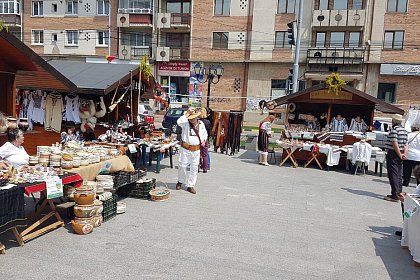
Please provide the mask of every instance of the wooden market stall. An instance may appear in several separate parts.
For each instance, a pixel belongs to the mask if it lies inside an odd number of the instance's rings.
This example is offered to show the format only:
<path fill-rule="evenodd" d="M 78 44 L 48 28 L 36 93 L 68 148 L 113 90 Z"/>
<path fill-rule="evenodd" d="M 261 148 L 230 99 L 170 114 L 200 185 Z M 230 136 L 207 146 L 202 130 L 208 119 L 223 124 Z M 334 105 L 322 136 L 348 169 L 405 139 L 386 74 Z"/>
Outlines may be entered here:
<path fill-rule="evenodd" d="M 287 103 L 286 117 L 285 122 L 286 126 L 286 130 L 298 132 L 297 134 L 311 131 L 315 133 L 314 138 L 310 141 L 338 146 L 352 145 L 361 139 L 349 134 L 344 133 L 339 140 L 329 138 L 326 140 L 319 137 L 329 132 L 329 125 L 335 116 L 341 115 L 350 127 L 350 121 L 358 116 L 367 124 L 367 131 L 371 131 L 373 127 L 375 112 L 404 114 L 404 110 L 392 105 L 347 85 L 343 85 L 338 93 L 330 93 L 325 83 L 323 83 L 298 92 L 271 101 L 266 105 L 271 109 Z M 307 160 L 309 156 L 307 151 L 295 151 L 296 160 L 303 161 Z M 321 160 L 325 162 L 325 156 L 320 156 Z M 317 121 L 317 125 L 312 124 Z M 284 153 L 283 157 L 287 156 Z"/>
<path fill-rule="evenodd" d="M 55 90 L 70 92 L 76 89 L 75 85 L 28 47 L 14 36 L 4 29 L 0 31 L 0 101 L 0 111 L 9 116 L 16 116 L 16 88 Z M 25 136 L 29 153 L 34 152 L 33 147 L 39 145 L 55 143 L 60 138 L 56 133 L 48 132 L 41 129 L 36 129 L 32 132 L 28 132 Z M 6 135 L 0 132 L 0 143 L 2 144 L 7 141 Z M 39 131 L 43 131 L 42 135 Z"/>

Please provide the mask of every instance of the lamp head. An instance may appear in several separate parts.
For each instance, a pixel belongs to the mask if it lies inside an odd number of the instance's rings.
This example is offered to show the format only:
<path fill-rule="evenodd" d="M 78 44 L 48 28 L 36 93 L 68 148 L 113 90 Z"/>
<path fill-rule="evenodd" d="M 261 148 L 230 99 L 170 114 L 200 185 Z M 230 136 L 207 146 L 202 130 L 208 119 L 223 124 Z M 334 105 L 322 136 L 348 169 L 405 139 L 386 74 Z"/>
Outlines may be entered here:
<path fill-rule="evenodd" d="M 223 66 L 219 63 L 216 69 L 216 75 L 220 78 L 223 74 L 224 70 Z"/>
<path fill-rule="evenodd" d="M 202 69 L 202 65 L 201 67 L 200 63 L 196 63 L 194 67 L 194 72 L 196 76 L 197 76 L 201 75 Z"/>

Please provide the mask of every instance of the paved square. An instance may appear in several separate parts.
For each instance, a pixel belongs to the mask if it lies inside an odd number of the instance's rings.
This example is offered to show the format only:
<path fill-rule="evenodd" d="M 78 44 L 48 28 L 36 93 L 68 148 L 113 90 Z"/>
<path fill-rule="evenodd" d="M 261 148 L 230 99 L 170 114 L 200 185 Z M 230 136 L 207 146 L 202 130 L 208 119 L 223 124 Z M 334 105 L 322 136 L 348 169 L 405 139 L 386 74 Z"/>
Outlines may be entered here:
<path fill-rule="evenodd" d="M 420 268 L 414 267 L 409 251 L 400 247 L 395 231 L 400 229 L 402 222 L 400 204 L 383 201 L 381 197 L 390 191 L 386 177 L 370 176 L 353 176 L 341 171 L 323 171 L 313 168 L 267 167 L 256 165 L 257 152 L 244 151 L 233 157 L 211 153 L 212 164 L 210 173 L 199 175 L 196 196 L 184 191 L 173 190 L 169 202 L 153 202 L 126 198 L 127 212 L 111 220 L 86 237 L 73 234 L 70 226 L 56 230 L 29 242 L 22 248 L 5 241 L 8 250 L 6 255 L 0 256 L 0 279 L 218 279 L 405 279 L 420 279 Z M 170 188 L 174 189 L 177 175 L 177 169 L 164 168 L 168 163 L 165 158 L 161 174 L 149 173 L 149 177 L 155 177 L 170 184 Z"/>

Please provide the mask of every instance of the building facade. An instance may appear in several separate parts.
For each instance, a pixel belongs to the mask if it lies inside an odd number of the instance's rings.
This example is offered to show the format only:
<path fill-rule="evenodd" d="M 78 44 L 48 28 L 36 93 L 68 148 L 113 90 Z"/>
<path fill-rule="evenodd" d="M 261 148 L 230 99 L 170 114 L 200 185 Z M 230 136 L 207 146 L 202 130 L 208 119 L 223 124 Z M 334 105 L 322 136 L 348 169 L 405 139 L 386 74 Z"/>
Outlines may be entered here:
<path fill-rule="evenodd" d="M 258 102 L 262 99 L 268 100 L 287 94 L 289 90 L 294 49 L 288 42 L 287 23 L 297 20 L 298 0 L 87 0 L 40 1 L 23 0 L 23 8 L 18 0 L 0 0 L 0 16 L 18 36 L 20 29 L 23 41 L 40 54 L 46 56 L 78 57 L 101 60 L 108 54 L 115 56 L 118 63 L 137 63 L 144 55 L 148 55 L 158 81 L 164 90 L 171 94 L 171 104 L 186 104 L 190 97 L 201 97 L 204 102 L 207 98 L 207 84 L 199 83 L 207 76 L 196 78 L 192 70 L 197 63 L 207 69 L 211 65 L 223 64 L 224 72 L 218 83 L 211 85 L 210 106 L 216 109 L 258 111 Z M 416 27 L 420 13 L 420 2 L 412 0 L 304 0 L 299 67 L 299 87 L 304 88 L 323 82 L 330 73 L 338 72 L 351 86 L 406 109 L 411 105 L 420 104 L 420 95 L 417 89 L 420 85 L 420 59 L 417 54 L 420 46 L 420 31 Z"/>

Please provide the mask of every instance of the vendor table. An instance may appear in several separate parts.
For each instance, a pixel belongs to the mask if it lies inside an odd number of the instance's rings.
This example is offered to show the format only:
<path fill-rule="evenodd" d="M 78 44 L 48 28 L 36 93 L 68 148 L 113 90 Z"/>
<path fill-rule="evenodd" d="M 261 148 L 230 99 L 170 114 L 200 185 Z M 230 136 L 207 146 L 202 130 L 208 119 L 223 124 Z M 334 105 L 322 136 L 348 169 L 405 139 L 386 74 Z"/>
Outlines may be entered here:
<path fill-rule="evenodd" d="M 298 167 L 298 164 L 296 159 L 294 155 L 294 153 L 298 150 L 302 148 L 302 145 L 298 144 L 294 144 L 285 142 L 278 140 L 276 140 L 276 142 L 283 150 L 283 154 L 287 154 L 286 157 L 285 156 L 282 162 L 281 160 L 280 166 L 281 166 L 289 159 L 291 160 L 294 168 Z"/>
<path fill-rule="evenodd" d="M 406 212 L 414 207 L 417 207 L 417 212 L 413 214 L 410 218 L 404 217 L 403 231 L 401 241 L 401 246 L 409 249 L 414 261 L 420 266 L 420 200 L 416 199 L 414 195 L 407 194 L 405 198 L 404 203 L 404 208 Z"/>
<path fill-rule="evenodd" d="M 109 173 L 114 173 L 120 171 L 135 171 L 134 167 L 130 159 L 125 155 L 108 160 L 98 163 L 71 169 L 70 172 L 78 174 L 84 180 L 94 181 L 99 173 L 100 170 L 104 163 L 108 162 L 112 163 L 111 168 Z"/>
<path fill-rule="evenodd" d="M 61 217 L 57 211 L 52 199 L 47 199 L 46 183 L 44 182 L 32 183 L 18 184 L 19 187 L 24 189 L 25 194 L 29 195 L 36 192 L 41 192 L 40 202 L 42 202 L 39 208 L 35 211 L 34 215 L 34 219 L 38 219 L 34 223 L 20 233 L 16 228 L 16 227 L 12 229 L 16 239 L 21 246 L 23 246 L 24 242 L 28 240 L 39 236 L 51 230 L 64 226 L 64 222 Z M 70 173 L 58 177 L 62 179 L 63 186 L 69 184 L 74 184 L 74 187 L 77 188 L 81 186 L 83 181 L 82 177 L 77 174 Z M 56 221 L 49 225 L 39 228 L 41 229 L 35 230 L 52 217 L 55 217 Z M 51 207 L 51 211 L 44 216 L 45 217 L 40 218 L 42 212 L 45 208 L 47 204 Z"/>
<path fill-rule="evenodd" d="M 170 167 L 173 168 L 173 151 L 174 147 L 178 144 L 178 140 L 173 142 L 165 144 L 150 144 L 149 146 L 150 150 L 149 155 L 149 166 L 151 166 L 152 162 L 154 156 L 156 156 L 156 162 L 157 160 L 156 169 L 156 173 L 160 173 L 160 165 L 162 154 L 164 154 L 167 149 L 169 151 Z"/>

